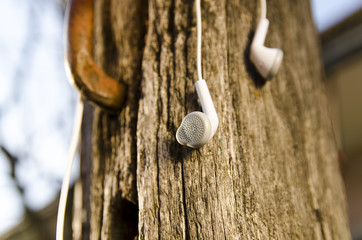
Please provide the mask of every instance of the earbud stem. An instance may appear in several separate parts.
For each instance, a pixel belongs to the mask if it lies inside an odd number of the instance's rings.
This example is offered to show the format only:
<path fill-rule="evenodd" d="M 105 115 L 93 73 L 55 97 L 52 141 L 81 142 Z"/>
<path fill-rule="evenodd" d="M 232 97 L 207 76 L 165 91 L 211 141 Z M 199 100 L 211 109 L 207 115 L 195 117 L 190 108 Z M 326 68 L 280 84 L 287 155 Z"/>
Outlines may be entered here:
<path fill-rule="evenodd" d="M 202 108 L 203 112 L 209 117 L 211 123 L 212 129 L 212 133 L 211 135 L 212 137 L 215 133 L 217 129 L 219 120 L 210 94 L 205 80 L 197 80 L 195 84 L 196 89 Z"/>
<path fill-rule="evenodd" d="M 265 40 L 268 30 L 269 24 L 269 20 L 265 18 L 261 18 L 256 29 L 255 35 L 253 39 L 252 46 L 255 45 L 264 45 Z"/>

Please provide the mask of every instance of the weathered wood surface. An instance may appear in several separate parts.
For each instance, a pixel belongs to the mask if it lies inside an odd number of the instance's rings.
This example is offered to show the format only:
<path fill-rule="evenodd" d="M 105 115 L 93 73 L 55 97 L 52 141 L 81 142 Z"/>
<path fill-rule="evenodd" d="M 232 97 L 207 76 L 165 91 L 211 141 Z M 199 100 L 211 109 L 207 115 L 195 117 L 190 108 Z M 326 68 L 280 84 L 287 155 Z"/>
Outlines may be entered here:
<path fill-rule="evenodd" d="M 271 22 L 265 45 L 282 48 L 285 55 L 280 71 L 274 79 L 265 83 L 255 71 L 248 58 L 248 51 L 258 17 L 258 1 L 242 1 L 232 0 L 202 1 L 203 33 L 203 73 L 209 87 L 220 121 L 218 130 L 210 143 L 196 150 L 181 146 L 176 142 L 175 133 L 184 116 L 189 112 L 201 109 L 193 85 L 196 80 L 196 25 L 194 1 L 136 0 L 100 0 L 95 2 L 95 59 L 110 76 L 121 79 L 129 84 L 128 97 L 125 108 L 119 115 L 111 116 L 98 109 L 94 111 L 90 233 L 90 239 L 131 239 L 138 235 L 139 239 L 350 239 L 343 183 L 338 168 L 337 155 L 323 86 L 317 34 L 313 25 L 309 1 L 268 0 L 268 17 Z"/>

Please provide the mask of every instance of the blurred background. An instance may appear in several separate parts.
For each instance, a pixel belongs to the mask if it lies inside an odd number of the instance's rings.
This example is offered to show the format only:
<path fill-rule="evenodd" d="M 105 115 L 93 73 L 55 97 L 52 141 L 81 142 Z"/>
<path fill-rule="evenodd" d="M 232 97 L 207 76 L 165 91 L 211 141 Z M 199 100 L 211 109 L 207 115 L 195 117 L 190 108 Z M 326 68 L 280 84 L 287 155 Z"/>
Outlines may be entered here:
<path fill-rule="evenodd" d="M 39 233 L 46 239 L 53 239 L 55 227 L 45 228 L 45 224 L 55 224 L 59 190 L 65 168 L 68 149 L 70 142 L 76 98 L 76 93 L 68 83 L 64 72 L 62 36 L 63 24 L 64 0 L 0 0 L 0 7 L 0 197 L 0 239 L 29 239 Z M 362 239 L 362 59 L 362 0 L 312 0 L 311 4 L 317 30 L 320 34 L 325 73 L 325 82 L 327 87 L 337 144 L 340 150 L 340 161 L 348 198 L 351 231 L 354 239 Z M 72 175 L 72 182 L 76 179 L 79 168 L 76 160 Z"/>

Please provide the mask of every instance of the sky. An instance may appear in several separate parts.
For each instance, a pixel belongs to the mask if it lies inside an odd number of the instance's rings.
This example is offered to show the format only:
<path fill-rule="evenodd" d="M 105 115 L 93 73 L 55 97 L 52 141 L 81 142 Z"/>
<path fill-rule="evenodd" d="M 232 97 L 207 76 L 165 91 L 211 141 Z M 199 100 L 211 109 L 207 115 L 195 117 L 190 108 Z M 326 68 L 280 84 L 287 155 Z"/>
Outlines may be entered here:
<path fill-rule="evenodd" d="M 20 183 L 25 189 L 25 202 L 30 209 L 39 210 L 54 200 L 59 190 L 66 163 L 66 159 L 70 141 L 75 107 L 76 92 L 68 83 L 64 72 L 62 36 L 63 24 L 62 7 L 59 0 L 0 0 L 0 143 L 20 159 L 16 173 L 19 177 Z M 0 152 L 0 217 L 0 234 L 12 227 L 21 220 L 24 211 L 21 198 L 9 176 L 10 166 L 4 155 Z M 337 23 L 358 9 L 362 7 L 362 0 L 312 0 L 312 7 L 317 29 L 322 32 Z M 77 176 L 78 169 L 76 164 L 72 174 L 74 180 Z"/>
<path fill-rule="evenodd" d="M 62 6 L 55 1 L 43 0 L 0 0 L 0 130 L 0 144 L 20 159 L 16 172 L 21 185 L 25 188 L 25 202 L 30 209 L 37 210 L 42 208 L 57 196 L 65 166 L 65 162 L 72 129 L 74 110 L 75 92 L 68 83 L 64 73 L 62 41 Z M 24 211 L 21 198 L 9 176 L 10 166 L 4 155 L 0 152 L 0 234 L 20 220 Z M 76 167 L 72 175 L 76 177 Z"/>
<path fill-rule="evenodd" d="M 353 13 L 357 10 L 362 8 L 362 0 L 312 0 L 311 2 L 314 19 L 318 31 L 322 32 L 339 22 Z"/>

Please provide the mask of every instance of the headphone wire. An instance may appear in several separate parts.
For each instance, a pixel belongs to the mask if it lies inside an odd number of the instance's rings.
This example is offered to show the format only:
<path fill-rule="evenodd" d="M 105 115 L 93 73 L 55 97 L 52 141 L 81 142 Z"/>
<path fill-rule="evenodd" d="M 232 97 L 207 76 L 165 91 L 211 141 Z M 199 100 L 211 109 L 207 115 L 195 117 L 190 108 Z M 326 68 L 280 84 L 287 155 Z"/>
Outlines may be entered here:
<path fill-rule="evenodd" d="M 83 100 L 82 102 L 81 97 L 79 97 L 77 103 L 75 115 L 74 124 L 71 141 L 65 173 L 63 179 L 60 195 L 57 217 L 56 234 L 56 240 L 63 240 L 63 236 L 65 217 L 66 206 L 69 189 L 70 176 L 74 158 L 78 145 L 82 122 L 84 107 Z"/>

